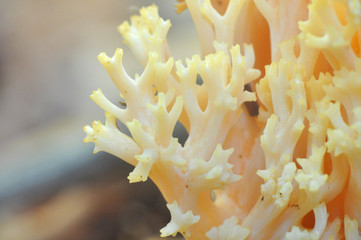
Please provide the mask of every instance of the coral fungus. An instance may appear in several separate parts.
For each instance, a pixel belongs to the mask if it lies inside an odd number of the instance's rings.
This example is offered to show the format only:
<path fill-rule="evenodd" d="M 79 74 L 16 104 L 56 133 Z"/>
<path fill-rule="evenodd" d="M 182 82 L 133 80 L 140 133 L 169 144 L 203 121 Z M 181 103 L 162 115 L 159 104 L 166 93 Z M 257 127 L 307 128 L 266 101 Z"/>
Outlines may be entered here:
<path fill-rule="evenodd" d="M 119 90 L 127 107 L 121 108 L 110 102 L 99 89 L 90 96 L 106 113 L 105 125 L 96 120 L 92 126 L 85 126 L 86 142 L 95 142 L 95 151 L 106 151 L 135 166 L 128 178 L 130 182 L 140 182 L 151 178 L 164 196 L 171 214 L 171 222 L 160 231 L 162 237 L 180 233 L 187 239 L 197 240 L 286 239 L 361 239 L 359 232 L 361 221 L 361 40 L 361 1 L 355 0 L 178 0 L 176 12 L 189 11 L 197 29 L 202 53 L 183 62 L 174 60 L 166 38 L 171 22 L 161 18 L 155 5 L 142 8 L 139 15 L 131 17 L 131 21 L 120 25 L 119 30 L 127 44 L 144 67 L 143 73 L 131 78 L 122 66 L 123 50 L 117 50 L 111 58 L 102 53 L 98 57 Z M 172 136 L 176 122 L 182 123 L 189 135 L 184 145 Z M 257 102 L 258 116 L 251 115 L 246 106 L 247 102 Z M 117 119 L 128 127 L 131 137 L 119 131 L 116 123 Z M 204 81 L 197 85 L 197 76 Z"/>

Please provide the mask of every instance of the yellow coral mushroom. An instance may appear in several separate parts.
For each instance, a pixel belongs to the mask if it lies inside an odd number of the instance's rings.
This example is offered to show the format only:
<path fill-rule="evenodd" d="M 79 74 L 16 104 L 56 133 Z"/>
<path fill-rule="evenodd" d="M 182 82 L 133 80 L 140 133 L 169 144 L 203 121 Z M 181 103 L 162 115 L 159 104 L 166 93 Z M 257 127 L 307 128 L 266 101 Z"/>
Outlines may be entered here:
<path fill-rule="evenodd" d="M 155 5 L 141 9 L 139 15 L 120 25 L 119 30 L 127 44 L 144 67 L 143 73 L 132 79 L 122 66 L 123 50 L 117 49 L 112 59 L 103 53 L 98 56 L 126 103 L 126 108 L 119 108 L 105 97 L 100 89 L 93 92 L 90 98 L 106 112 L 105 125 L 97 121 L 83 128 L 87 135 L 84 141 L 96 144 L 94 152 L 106 151 L 135 166 L 128 178 L 130 182 L 146 181 L 150 177 L 163 194 L 171 214 L 171 222 L 161 230 L 161 237 L 179 234 L 190 240 L 321 239 L 360 239 L 361 213 L 361 30 L 361 1 L 355 0 L 178 0 L 176 7 L 178 13 L 188 9 L 195 24 L 201 45 L 200 53 L 183 62 L 173 60 L 167 38 L 171 22 L 161 18 Z M 183 146 L 172 134 L 177 121 L 184 125 L 189 135 Z M 118 130 L 116 119 L 129 128 L 131 138 Z M 246 105 L 251 102 L 256 102 L 252 109 L 259 113 L 254 116 Z M 202 77 L 203 84 L 197 84 L 197 77 Z"/>

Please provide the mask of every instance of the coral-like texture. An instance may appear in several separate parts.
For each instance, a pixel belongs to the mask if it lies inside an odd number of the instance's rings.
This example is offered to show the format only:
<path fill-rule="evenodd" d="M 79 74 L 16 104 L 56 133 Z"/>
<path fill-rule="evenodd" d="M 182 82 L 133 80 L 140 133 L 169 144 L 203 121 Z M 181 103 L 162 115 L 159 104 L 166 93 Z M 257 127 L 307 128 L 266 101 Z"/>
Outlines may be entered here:
<path fill-rule="evenodd" d="M 128 178 L 131 183 L 152 179 L 164 196 L 171 214 L 171 222 L 160 231 L 162 237 L 180 233 L 187 239 L 197 240 L 286 239 L 361 239 L 359 227 L 361 223 L 361 37 L 361 2 L 357 0 L 179 0 L 175 7 L 178 13 L 189 10 L 198 32 L 202 52 L 182 62 L 173 60 L 166 37 L 171 24 L 159 16 L 156 5 L 142 8 L 139 15 L 120 25 L 119 30 L 127 44 L 144 67 L 143 73 L 131 78 L 122 66 L 123 50 L 117 49 L 112 59 L 101 53 L 98 57 L 120 92 L 123 103 L 121 107 L 109 101 L 99 88 L 90 98 L 106 112 L 105 125 L 96 120 L 92 126 L 85 126 L 86 142 L 96 143 L 94 152 L 106 151 L 135 166 Z M 177 121 L 189 132 L 184 146 L 172 136 Z M 130 137 L 118 130 L 117 119 L 130 130 Z"/>

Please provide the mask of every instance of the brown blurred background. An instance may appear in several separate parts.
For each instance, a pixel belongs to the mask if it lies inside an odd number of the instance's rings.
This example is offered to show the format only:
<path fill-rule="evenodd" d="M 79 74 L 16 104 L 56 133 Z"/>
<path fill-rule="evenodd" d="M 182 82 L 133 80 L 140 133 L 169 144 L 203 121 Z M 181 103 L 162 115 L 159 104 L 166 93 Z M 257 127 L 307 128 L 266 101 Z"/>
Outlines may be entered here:
<path fill-rule="evenodd" d="M 117 47 L 125 48 L 125 65 L 131 76 L 142 69 L 122 42 L 122 38 L 115 28 L 123 21 L 126 20 L 142 6 L 151 5 L 153 1 L 127 0 L 0 0 L 0 180 L 0 240 L 91 239 L 97 240 L 126 239 L 148 239 L 159 236 L 159 231 L 169 220 L 169 215 L 162 197 L 151 182 L 130 185 L 126 178 L 132 168 L 121 161 L 105 153 L 92 155 L 93 144 L 83 144 L 82 139 L 85 135 L 81 129 L 83 125 L 89 124 L 94 120 L 104 120 L 104 113 L 88 97 L 91 91 L 100 87 L 113 102 L 118 101 L 118 94 L 110 79 L 96 57 L 102 50 L 111 56 Z M 179 16 L 175 13 L 172 0 L 159 0 L 154 2 L 160 7 L 160 15 L 166 19 L 171 19 L 173 25 L 169 34 L 169 40 L 173 54 L 178 59 L 197 53 L 198 45 L 195 32 L 188 11 Z"/>

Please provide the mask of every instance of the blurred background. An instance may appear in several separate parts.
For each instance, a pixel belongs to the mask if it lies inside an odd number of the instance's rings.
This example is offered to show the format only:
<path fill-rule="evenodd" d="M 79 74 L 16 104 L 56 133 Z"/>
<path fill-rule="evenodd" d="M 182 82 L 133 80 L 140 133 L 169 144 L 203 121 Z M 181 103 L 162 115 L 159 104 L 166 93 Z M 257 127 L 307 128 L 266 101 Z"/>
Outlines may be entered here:
<path fill-rule="evenodd" d="M 126 48 L 116 28 L 122 22 L 129 19 L 130 15 L 137 14 L 140 7 L 155 3 L 159 6 L 160 14 L 164 19 L 170 19 L 173 25 L 169 33 L 169 43 L 176 59 L 183 59 L 199 52 L 195 31 L 188 12 L 176 15 L 174 8 L 175 0 L 161 0 L 157 1 L 135 0 L 0 0 L 0 181 L 0 240 L 16 240 L 75 239 L 79 240 L 114 239 L 157 239 L 160 229 L 166 225 L 170 217 L 163 198 L 151 181 L 130 185 L 126 178 L 132 167 L 105 153 L 92 154 L 94 144 L 84 144 L 82 140 L 85 135 L 82 131 L 82 126 L 90 123 L 94 120 L 104 120 L 104 113 L 88 97 L 94 89 L 101 88 L 112 102 L 117 102 L 119 94 L 96 57 L 102 50 L 111 57 L 117 47 L 125 49 L 124 64 L 131 75 L 142 70 L 130 51 Z"/>

